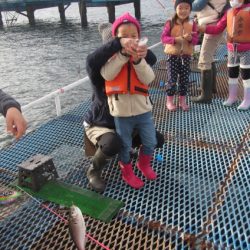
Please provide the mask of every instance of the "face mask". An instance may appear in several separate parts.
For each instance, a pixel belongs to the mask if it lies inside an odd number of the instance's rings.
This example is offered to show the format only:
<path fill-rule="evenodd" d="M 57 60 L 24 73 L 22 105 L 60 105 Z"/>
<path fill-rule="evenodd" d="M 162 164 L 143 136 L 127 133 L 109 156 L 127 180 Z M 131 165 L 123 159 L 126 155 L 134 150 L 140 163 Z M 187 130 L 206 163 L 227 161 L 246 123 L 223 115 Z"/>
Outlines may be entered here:
<path fill-rule="evenodd" d="M 239 1 L 237 0 L 230 0 L 230 4 L 232 8 L 236 8 L 240 7 L 243 3 L 239 3 Z"/>

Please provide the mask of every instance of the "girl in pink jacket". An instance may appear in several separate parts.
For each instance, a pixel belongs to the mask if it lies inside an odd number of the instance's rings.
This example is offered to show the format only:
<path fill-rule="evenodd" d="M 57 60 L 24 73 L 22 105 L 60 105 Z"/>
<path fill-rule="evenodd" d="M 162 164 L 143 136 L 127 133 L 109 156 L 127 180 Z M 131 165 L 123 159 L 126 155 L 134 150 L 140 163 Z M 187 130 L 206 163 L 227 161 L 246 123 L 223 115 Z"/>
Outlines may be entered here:
<path fill-rule="evenodd" d="M 190 108 L 186 103 L 186 98 L 188 87 L 189 82 L 190 68 L 191 56 L 193 52 L 193 47 L 198 41 L 197 28 L 195 22 L 189 20 L 190 12 L 191 14 L 192 2 L 189 0 L 175 0 L 175 8 L 176 12 L 172 20 L 167 20 L 165 25 L 161 36 L 161 40 L 165 47 L 164 51 L 166 55 L 166 62 L 168 78 L 167 100 L 166 105 L 168 110 L 175 111 L 177 108 L 174 102 L 174 96 L 178 91 L 179 97 L 179 105 L 182 110 L 186 111 Z M 178 90 L 177 87 L 177 81 L 178 83 Z"/>

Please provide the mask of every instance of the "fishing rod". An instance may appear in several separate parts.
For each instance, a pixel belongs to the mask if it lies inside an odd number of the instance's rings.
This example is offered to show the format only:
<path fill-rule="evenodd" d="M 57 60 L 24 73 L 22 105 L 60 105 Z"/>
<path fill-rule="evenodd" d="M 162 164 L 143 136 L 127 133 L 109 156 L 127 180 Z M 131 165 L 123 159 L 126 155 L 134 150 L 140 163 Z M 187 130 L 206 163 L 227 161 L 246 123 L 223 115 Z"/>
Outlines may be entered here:
<path fill-rule="evenodd" d="M 20 187 L 16 185 L 15 186 L 27 195 L 33 200 L 37 203 L 42 207 L 46 209 L 55 215 L 59 218 L 66 224 L 68 225 L 69 223 L 69 221 L 59 214 L 54 211 L 54 210 L 50 208 L 46 205 L 44 204 L 34 197 Z M 102 247 L 103 249 L 110 250 L 109 248 L 100 242 L 93 238 L 90 234 L 86 233 L 86 235 L 87 237 L 98 245 Z"/>
<path fill-rule="evenodd" d="M 156 0 L 163 9 L 166 10 L 166 8 L 160 0 Z"/>

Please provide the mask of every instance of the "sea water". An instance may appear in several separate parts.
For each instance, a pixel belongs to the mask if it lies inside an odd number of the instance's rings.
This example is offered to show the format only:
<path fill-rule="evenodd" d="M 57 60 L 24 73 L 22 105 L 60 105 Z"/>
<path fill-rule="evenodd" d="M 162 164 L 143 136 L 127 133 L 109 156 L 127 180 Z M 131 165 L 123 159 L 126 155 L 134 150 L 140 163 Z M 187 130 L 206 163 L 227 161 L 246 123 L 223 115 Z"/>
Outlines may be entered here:
<path fill-rule="evenodd" d="M 88 25 L 85 29 L 81 27 L 78 4 L 73 2 L 65 12 L 66 18 L 66 24 L 61 23 L 59 15 L 58 8 L 49 8 L 35 11 L 36 26 L 30 27 L 27 18 L 19 14 L 2 12 L 3 17 L 4 27 L 0 32 L 0 88 L 14 97 L 19 101 L 22 106 L 27 104 L 57 89 L 74 82 L 86 76 L 85 64 L 87 55 L 96 48 L 101 45 L 101 38 L 98 32 L 98 24 L 104 22 L 108 22 L 108 16 L 106 7 L 93 7 L 87 9 Z M 142 36 L 148 36 L 148 46 L 155 44 L 160 41 L 160 36 L 166 19 L 171 17 L 173 13 L 172 1 L 161 1 L 165 8 L 162 7 L 157 0 L 141 0 L 141 14 Z M 28 131 L 32 130 L 36 127 L 55 116 L 56 112 L 55 109 L 54 100 L 49 100 L 42 104 L 36 106 L 24 114 L 27 119 L 29 127 Z M 63 110 L 65 107 L 69 108 L 89 98 L 91 94 L 90 84 L 86 83 L 64 95 L 61 100 Z M 4 119 L 0 120 L 0 148 L 11 142 L 10 137 L 6 135 Z M 134 4 L 126 4 L 124 5 L 116 6 L 116 17 L 127 11 L 134 15 Z M 13 15 L 18 18 L 16 22 L 6 24 L 6 20 L 10 20 Z M 163 49 L 161 45 L 158 49 L 159 53 L 163 55 Z"/>

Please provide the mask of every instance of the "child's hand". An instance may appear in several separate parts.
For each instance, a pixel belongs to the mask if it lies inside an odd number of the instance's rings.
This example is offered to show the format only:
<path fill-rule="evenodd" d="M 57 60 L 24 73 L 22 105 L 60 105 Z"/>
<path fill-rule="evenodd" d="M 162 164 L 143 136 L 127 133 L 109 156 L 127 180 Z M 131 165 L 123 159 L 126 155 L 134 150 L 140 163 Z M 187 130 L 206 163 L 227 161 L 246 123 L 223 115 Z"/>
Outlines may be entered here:
<path fill-rule="evenodd" d="M 148 48 L 147 45 L 141 45 L 143 46 L 138 46 L 137 50 L 137 54 L 138 58 L 140 58 L 141 59 L 146 57 Z"/>
<path fill-rule="evenodd" d="M 192 34 L 188 33 L 187 33 L 183 35 L 183 37 L 186 41 L 191 42 L 192 40 Z"/>
<path fill-rule="evenodd" d="M 137 52 L 137 57 L 140 59 L 145 58 L 147 54 L 148 47 L 147 46 L 148 39 L 149 38 L 145 37 L 137 41 L 138 45 L 136 52 Z"/>
<path fill-rule="evenodd" d="M 139 63 L 141 59 L 141 58 L 136 55 L 133 55 L 132 57 L 132 61 L 135 63 Z"/>
<path fill-rule="evenodd" d="M 204 33 L 206 29 L 206 25 L 198 25 L 198 31 L 202 33 Z"/>
<path fill-rule="evenodd" d="M 184 39 L 182 36 L 177 36 L 179 37 L 175 37 L 175 43 L 180 44 L 182 44 Z"/>
<path fill-rule="evenodd" d="M 136 57 L 136 53 L 138 45 L 136 41 L 136 39 L 128 38 L 121 38 L 120 41 L 121 45 L 127 54 L 132 56 L 135 55 Z"/>
<path fill-rule="evenodd" d="M 127 49 L 122 48 L 121 51 L 122 55 L 129 57 L 130 57 L 130 54 L 125 50 Z"/>

